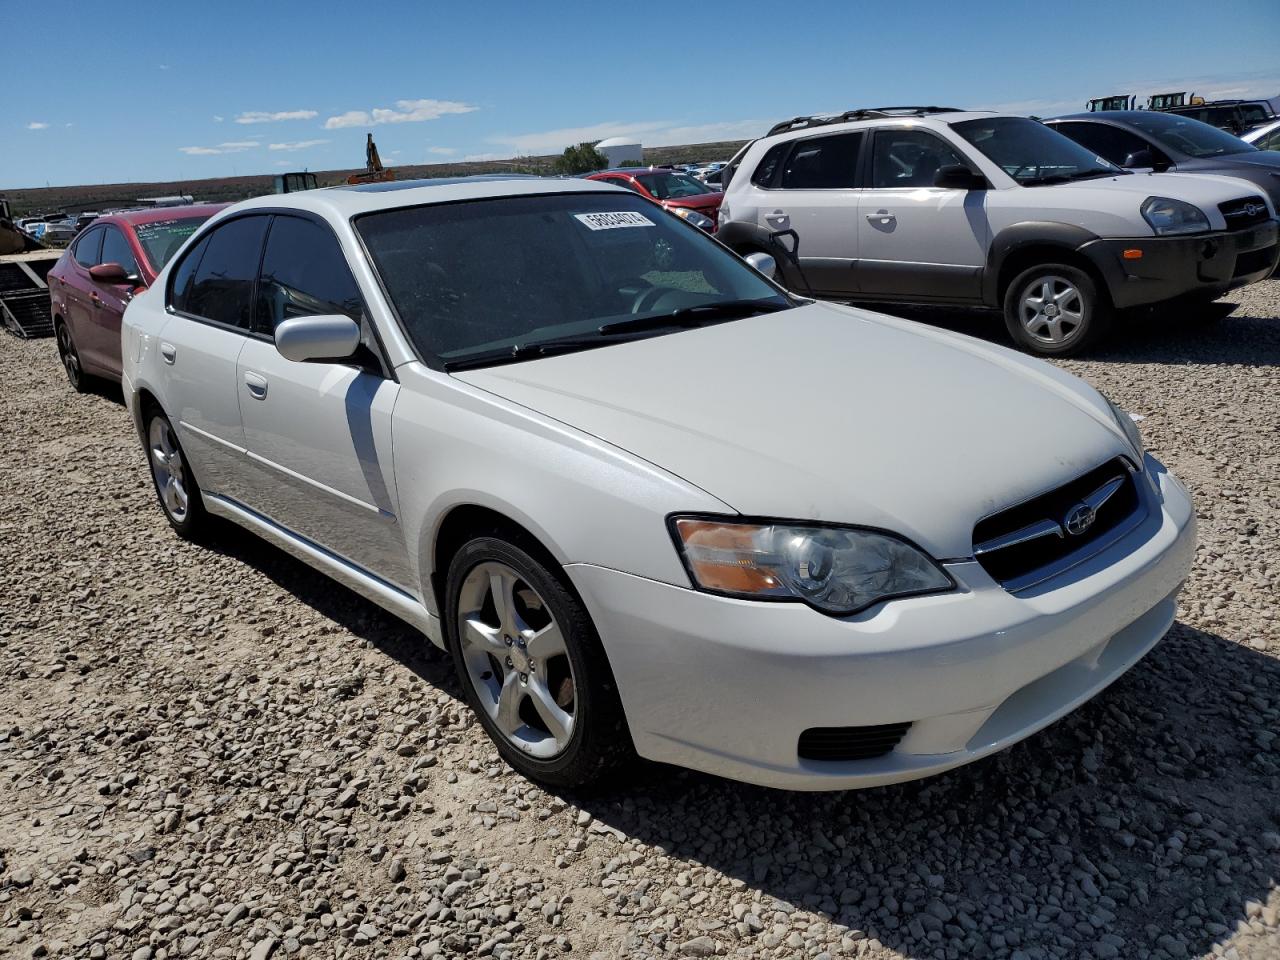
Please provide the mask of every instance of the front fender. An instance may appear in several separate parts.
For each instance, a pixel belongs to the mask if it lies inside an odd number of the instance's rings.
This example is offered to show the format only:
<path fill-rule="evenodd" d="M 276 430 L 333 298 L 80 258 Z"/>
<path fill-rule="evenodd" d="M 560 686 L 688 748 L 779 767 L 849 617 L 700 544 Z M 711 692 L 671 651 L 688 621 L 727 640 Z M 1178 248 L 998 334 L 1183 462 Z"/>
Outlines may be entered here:
<path fill-rule="evenodd" d="M 1018 251 L 1032 247 L 1054 247 L 1073 252 L 1091 241 L 1098 239 L 1097 235 L 1086 229 L 1072 224 L 1048 221 L 1021 221 L 1001 229 L 993 238 L 989 250 L 983 278 L 983 301 L 989 306 L 1000 307 L 999 277 L 1006 260 Z"/>

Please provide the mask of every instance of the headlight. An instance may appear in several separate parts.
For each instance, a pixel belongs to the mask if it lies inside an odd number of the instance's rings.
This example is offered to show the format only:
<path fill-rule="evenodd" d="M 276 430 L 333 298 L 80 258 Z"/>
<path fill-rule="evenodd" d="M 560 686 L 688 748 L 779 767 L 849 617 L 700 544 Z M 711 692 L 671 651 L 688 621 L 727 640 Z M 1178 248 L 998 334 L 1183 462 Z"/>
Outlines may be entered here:
<path fill-rule="evenodd" d="M 687 208 L 671 207 L 669 210 L 675 215 L 704 231 L 709 230 L 714 226 L 714 221 L 696 211 Z"/>
<path fill-rule="evenodd" d="M 955 583 L 933 560 L 912 545 L 892 535 L 871 530 L 781 523 L 741 523 L 726 519 L 685 517 L 672 520 L 674 535 L 695 587 L 710 592 L 758 600 L 800 600 L 829 615 L 851 615 L 885 599 L 951 590 Z"/>
<path fill-rule="evenodd" d="M 1180 200 L 1160 197 L 1149 197 L 1142 203 L 1141 214 L 1157 235 L 1164 236 L 1202 232 L 1211 229 L 1206 214 L 1196 206 Z"/>
<path fill-rule="evenodd" d="M 1133 448 L 1137 458 L 1137 465 L 1141 468 L 1145 451 L 1144 443 L 1138 425 L 1130 414 L 1117 406 L 1108 399 L 1104 397 L 1116 422 Z"/>

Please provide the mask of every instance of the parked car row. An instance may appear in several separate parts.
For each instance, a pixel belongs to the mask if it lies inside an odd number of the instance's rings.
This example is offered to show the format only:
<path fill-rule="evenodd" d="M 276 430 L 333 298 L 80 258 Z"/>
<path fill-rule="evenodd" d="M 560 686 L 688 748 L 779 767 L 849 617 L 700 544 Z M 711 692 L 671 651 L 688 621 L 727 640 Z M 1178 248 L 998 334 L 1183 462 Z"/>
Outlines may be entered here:
<path fill-rule="evenodd" d="M 687 173 L 673 168 L 652 167 L 610 169 L 590 174 L 587 179 L 602 181 L 629 189 L 654 202 L 670 212 L 707 232 L 715 232 L 722 193 Z"/>

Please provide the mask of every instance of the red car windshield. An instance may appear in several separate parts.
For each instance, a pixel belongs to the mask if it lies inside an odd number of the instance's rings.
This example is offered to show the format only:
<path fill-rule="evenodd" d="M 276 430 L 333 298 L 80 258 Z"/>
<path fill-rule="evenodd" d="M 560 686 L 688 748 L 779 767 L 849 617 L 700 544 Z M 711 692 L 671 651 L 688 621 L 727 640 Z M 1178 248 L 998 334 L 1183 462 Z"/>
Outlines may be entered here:
<path fill-rule="evenodd" d="M 204 216 L 191 216 L 187 217 L 136 225 L 133 229 L 154 272 L 159 273 L 171 257 L 208 217 Z"/>
<path fill-rule="evenodd" d="M 714 189 L 692 177 L 681 173 L 663 172 L 637 175 L 635 179 L 654 197 L 659 200 L 668 200 L 715 193 Z"/>

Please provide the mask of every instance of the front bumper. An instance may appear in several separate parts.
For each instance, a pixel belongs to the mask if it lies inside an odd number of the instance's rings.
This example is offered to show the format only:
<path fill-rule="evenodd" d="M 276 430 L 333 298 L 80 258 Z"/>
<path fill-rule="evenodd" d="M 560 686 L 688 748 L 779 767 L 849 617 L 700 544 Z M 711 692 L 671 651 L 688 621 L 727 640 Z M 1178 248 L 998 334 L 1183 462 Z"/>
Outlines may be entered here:
<path fill-rule="evenodd" d="M 1156 237 L 1132 239 L 1099 239 L 1083 244 L 1078 250 L 1090 258 L 1105 279 L 1114 306 L 1122 308 L 1160 303 L 1188 294 L 1220 295 L 1231 289 L 1267 278 L 1276 268 L 1280 255 L 1278 223 L 1275 219 L 1243 229 L 1177 237 Z M 1142 251 L 1139 259 L 1124 259 L 1125 250 Z"/>
<path fill-rule="evenodd" d="M 644 757 L 772 787 L 805 790 L 869 787 L 922 777 L 978 759 L 1030 735 L 1084 702 L 1120 676 L 1161 639 L 1173 621 L 1177 594 L 1190 569 L 1195 547 L 1195 516 L 1185 490 L 1150 456 L 1142 482 L 1151 482 L 1155 507 L 1140 528 L 1096 557 L 1031 592 L 1015 596 L 1002 589 L 972 560 L 947 565 L 961 587 L 954 593 L 889 602 L 852 618 L 828 618 L 799 603 L 759 603 L 710 595 L 591 565 L 571 564 L 567 570 L 594 619 L 612 666 L 636 748 Z M 872 759 L 834 762 L 803 759 L 797 746 L 802 732 L 813 727 L 872 726 L 904 722 L 911 727 L 892 753 Z"/>

